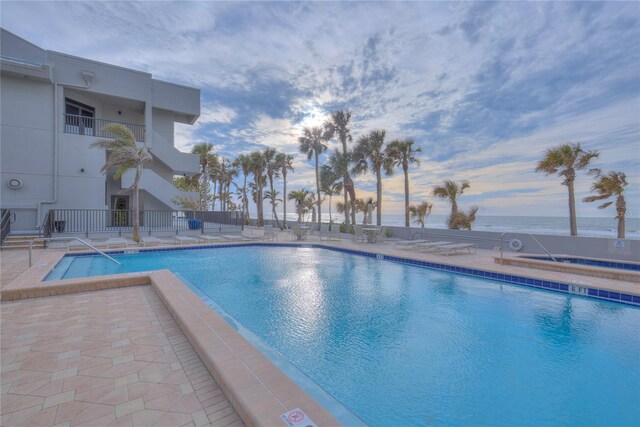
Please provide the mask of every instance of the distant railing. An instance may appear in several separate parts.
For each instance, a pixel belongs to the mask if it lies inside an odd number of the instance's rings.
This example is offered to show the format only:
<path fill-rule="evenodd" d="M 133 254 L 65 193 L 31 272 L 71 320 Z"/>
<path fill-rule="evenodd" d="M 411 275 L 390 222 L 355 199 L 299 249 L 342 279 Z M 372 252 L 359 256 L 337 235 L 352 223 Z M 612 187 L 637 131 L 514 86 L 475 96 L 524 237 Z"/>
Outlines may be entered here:
<path fill-rule="evenodd" d="M 92 117 L 86 117 L 78 115 L 65 114 L 65 121 L 64 132 L 71 134 L 91 136 L 110 139 L 114 139 L 115 135 L 111 132 L 107 131 L 105 127 L 110 124 L 121 124 L 131 131 L 138 142 L 145 142 L 145 126 L 136 124 L 100 119 Z"/>
<path fill-rule="evenodd" d="M 10 233 L 12 219 L 11 221 L 12 214 L 10 210 L 6 209 L 1 209 L 0 230 L 0 244 L 5 241 L 6 236 Z"/>
<path fill-rule="evenodd" d="M 140 232 L 150 234 L 155 231 L 175 232 L 177 234 L 181 231 L 198 230 L 202 233 L 209 232 L 220 232 L 235 229 L 240 229 L 242 225 L 242 212 L 205 211 L 143 210 L 139 212 L 139 218 Z M 52 225 L 52 232 L 59 234 L 66 233 L 82 233 L 86 235 L 97 232 L 128 233 L 133 231 L 133 210 L 101 210 L 79 209 L 51 209 L 48 214 L 49 220 Z"/>

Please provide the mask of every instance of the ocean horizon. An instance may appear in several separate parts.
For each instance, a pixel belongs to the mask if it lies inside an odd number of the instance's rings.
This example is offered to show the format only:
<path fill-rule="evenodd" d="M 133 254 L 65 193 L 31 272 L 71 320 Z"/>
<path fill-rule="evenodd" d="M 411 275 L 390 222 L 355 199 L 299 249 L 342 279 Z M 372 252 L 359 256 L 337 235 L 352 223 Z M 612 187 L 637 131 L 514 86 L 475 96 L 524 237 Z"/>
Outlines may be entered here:
<path fill-rule="evenodd" d="M 476 231 L 517 232 L 548 235 L 570 235 L 569 217 L 533 216 L 511 216 L 483 215 L 477 217 L 472 229 Z M 609 217 L 577 217 L 578 236 L 588 237 L 617 238 L 617 219 Z M 640 240 L 640 218 L 631 217 L 626 219 L 626 228 L 625 239 Z M 404 226 L 404 213 L 382 213 L 382 225 L 389 226 Z M 429 215 L 425 222 L 425 228 L 446 229 L 447 215 Z M 344 218 L 342 214 L 332 214 L 333 223 L 342 223 Z M 286 217 L 290 221 L 297 221 L 297 214 L 288 212 Z M 323 212 L 323 222 L 329 222 L 329 214 Z M 355 216 L 358 223 L 362 223 L 362 213 Z M 311 216 L 307 215 L 304 220 L 311 221 Z M 256 214 L 251 212 L 251 218 L 256 219 Z M 412 222 L 410 227 L 420 227 Z M 265 219 L 272 219 L 270 215 L 265 215 Z M 375 214 L 373 220 L 375 224 Z"/>

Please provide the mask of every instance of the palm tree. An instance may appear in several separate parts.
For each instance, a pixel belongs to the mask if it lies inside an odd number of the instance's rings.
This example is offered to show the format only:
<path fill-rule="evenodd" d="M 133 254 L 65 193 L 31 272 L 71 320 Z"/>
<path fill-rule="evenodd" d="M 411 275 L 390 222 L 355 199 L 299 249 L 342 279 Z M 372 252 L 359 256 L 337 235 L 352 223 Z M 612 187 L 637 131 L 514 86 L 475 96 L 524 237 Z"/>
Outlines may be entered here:
<path fill-rule="evenodd" d="M 352 142 L 352 137 L 348 126 L 352 115 L 349 111 L 337 110 L 331 114 L 329 119 L 324 123 L 324 127 L 326 135 L 326 140 L 328 141 L 337 136 L 343 148 L 342 153 L 346 158 L 348 152 L 347 142 Z M 349 210 L 349 205 L 347 199 L 347 195 L 351 200 L 351 208 L 355 207 L 355 201 L 356 197 L 353 182 L 349 176 L 349 169 L 345 167 L 343 178 L 344 188 L 345 220 L 345 224 L 348 230 L 350 225 Z M 351 222 L 355 223 L 355 212 L 351 212 Z"/>
<path fill-rule="evenodd" d="M 148 152 L 145 141 L 142 147 L 138 147 L 135 137 L 129 129 L 120 124 L 113 123 L 106 126 L 104 130 L 109 134 L 114 135 L 115 139 L 101 140 L 92 143 L 91 147 L 107 149 L 108 157 L 106 162 L 100 170 L 104 173 L 112 169 L 116 169 L 112 179 L 119 179 L 129 169 L 134 168 L 136 172 L 133 183 L 126 191 L 132 190 L 133 222 L 133 240 L 139 243 L 139 185 L 140 179 L 144 165 L 152 160 L 152 155 Z"/>
<path fill-rule="evenodd" d="M 282 153 L 278 153 L 277 158 L 277 162 L 280 166 L 283 180 L 283 194 L 286 195 L 287 193 L 287 175 L 288 171 L 294 171 L 293 162 L 294 156 L 289 154 Z M 286 229 L 287 219 L 287 205 L 286 200 L 283 204 L 284 211 L 283 214 L 283 225 Z"/>
<path fill-rule="evenodd" d="M 405 228 L 410 226 L 409 218 L 410 214 L 409 199 L 409 174 L 408 176 L 409 165 L 414 164 L 418 166 L 420 165 L 420 161 L 416 156 L 416 154 L 422 152 L 420 147 L 413 148 L 414 141 L 411 139 L 402 140 L 393 140 L 387 147 L 387 156 L 393 162 L 394 166 L 402 166 L 404 173 L 405 206 Z"/>
<path fill-rule="evenodd" d="M 472 224 L 476 218 L 476 214 L 479 209 L 477 206 L 472 206 L 468 213 L 458 211 L 452 221 L 450 228 L 459 230 L 462 229 L 471 230 Z"/>
<path fill-rule="evenodd" d="M 583 198 L 583 202 L 592 202 L 600 200 L 604 200 L 612 197 L 616 197 L 615 203 L 616 211 L 616 219 L 618 219 L 617 236 L 620 240 L 625 238 L 625 227 L 626 201 L 624 195 L 624 190 L 627 185 L 626 174 L 622 172 L 611 171 L 607 174 L 602 174 L 602 171 L 598 169 L 592 169 L 591 173 L 595 175 L 597 179 L 591 187 L 591 191 L 597 193 L 596 195 Z M 600 209 L 605 209 L 615 202 L 609 201 L 597 207 Z"/>
<path fill-rule="evenodd" d="M 265 185 L 265 180 L 266 160 L 261 151 L 255 151 L 250 154 L 251 164 L 251 172 L 254 178 L 255 192 L 255 200 L 257 207 L 257 213 L 258 215 L 257 224 L 260 228 L 264 225 L 263 200 L 262 190 Z"/>
<path fill-rule="evenodd" d="M 337 150 L 334 150 L 332 155 L 329 157 L 327 165 L 333 172 L 336 175 L 343 179 L 342 186 L 345 196 L 343 206 L 345 206 L 344 214 L 345 218 L 345 225 L 348 233 L 350 229 L 349 222 L 349 213 L 351 213 L 351 223 L 355 224 L 355 191 L 353 182 L 350 175 L 350 170 L 352 155 L 351 151 L 344 154 Z M 346 198 L 347 193 L 352 194 L 351 204 Z"/>
<path fill-rule="evenodd" d="M 208 210 L 209 192 L 209 183 L 208 168 L 210 161 L 214 155 L 212 152 L 213 148 L 213 144 L 204 142 L 194 145 L 190 153 L 199 155 L 200 170 L 198 178 L 199 204 L 199 210 Z"/>
<path fill-rule="evenodd" d="M 571 236 L 577 236 L 577 225 L 575 201 L 574 187 L 574 183 L 576 176 L 576 171 L 584 169 L 588 167 L 592 159 L 599 156 L 599 152 L 595 151 L 585 151 L 581 148 L 580 143 L 566 143 L 550 149 L 549 149 L 542 160 L 537 163 L 536 172 L 542 172 L 546 175 L 556 174 L 565 178 L 561 185 L 567 185 L 569 196 L 570 230 Z"/>
<path fill-rule="evenodd" d="M 302 215 L 305 204 L 305 201 L 310 193 L 305 189 L 291 191 L 288 195 L 288 200 L 294 200 L 296 204 L 297 211 L 298 217 L 298 223 L 302 222 Z"/>
<path fill-rule="evenodd" d="M 264 197 L 265 200 L 269 200 L 270 204 L 274 207 L 273 213 L 275 214 L 275 206 L 277 206 L 278 202 L 282 202 L 282 199 L 278 198 L 279 192 L 276 190 L 271 191 L 269 190 L 265 192 Z"/>
<path fill-rule="evenodd" d="M 332 196 L 337 195 L 341 193 L 343 189 L 343 184 L 340 180 L 340 176 L 334 173 L 329 165 L 322 165 L 320 172 L 321 189 L 324 194 L 329 197 L 329 211 L 330 227 L 333 222 L 331 209 L 332 205 Z"/>
<path fill-rule="evenodd" d="M 433 206 L 432 204 L 424 201 L 419 204 L 420 205 L 414 206 L 415 205 L 409 206 L 409 211 L 410 215 L 414 222 L 421 225 L 421 228 L 424 228 L 425 226 L 426 217 L 431 213 Z"/>
<path fill-rule="evenodd" d="M 470 183 L 464 179 L 459 185 L 451 180 L 445 180 L 443 185 L 434 187 L 433 191 L 433 195 L 441 199 L 448 199 L 451 205 L 451 213 L 448 220 L 448 228 L 454 229 L 454 222 L 458 213 L 457 196 L 463 194 L 464 190 L 470 187 Z"/>
<path fill-rule="evenodd" d="M 376 177 L 377 203 L 376 222 L 379 227 L 381 225 L 382 203 L 382 170 L 384 169 L 387 175 L 393 174 L 393 162 L 386 154 L 384 147 L 385 130 L 374 130 L 367 136 L 361 136 L 354 150 L 355 171 L 364 172 L 368 170 L 374 173 Z"/>
<path fill-rule="evenodd" d="M 315 159 L 315 173 L 317 194 L 320 195 L 319 156 L 327 150 L 327 145 L 325 144 L 327 135 L 321 127 L 303 128 L 303 136 L 298 138 L 300 152 L 307 155 L 307 160 Z M 318 225 L 320 225 L 322 221 L 321 216 L 321 201 L 319 197 L 317 205 L 318 213 Z"/>
<path fill-rule="evenodd" d="M 251 159 L 249 155 L 241 154 L 233 161 L 234 167 L 238 168 L 242 172 L 243 176 L 243 184 L 241 192 L 242 211 L 243 221 L 246 224 L 248 224 L 249 216 L 248 209 L 247 186 L 247 179 L 250 172 L 251 164 Z"/>
<path fill-rule="evenodd" d="M 280 166 L 277 162 L 277 151 L 272 148 L 267 148 L 263 150 L 263 155 L 265 159 L 266 168 L 266 172 L 269 182 L 270 187 L 270 191 L 272 195 L 275 193 L 274 186 L 274 176 L 275 178 L 279 177 Z M 275 208 L 277 204 L 275 198 L 269 198 L 271 203 L 273 219 L 274 218 L 279 229 L 281 227 L 277 215 Z"/>

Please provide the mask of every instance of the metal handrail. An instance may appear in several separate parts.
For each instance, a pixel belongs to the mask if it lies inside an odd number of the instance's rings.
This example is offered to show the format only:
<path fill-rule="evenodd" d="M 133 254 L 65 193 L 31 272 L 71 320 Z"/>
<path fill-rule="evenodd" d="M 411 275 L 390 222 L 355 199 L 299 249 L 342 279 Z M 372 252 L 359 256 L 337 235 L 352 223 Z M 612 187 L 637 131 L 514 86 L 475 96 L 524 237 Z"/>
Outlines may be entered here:
<path fill-rule="evenodd" d="M 556 258 L 530 233 L 519 233 L 520 234 L 524 234 L 530 236 L 554 262 L 557 262 Z M 503 264 L 503 241 L 504 235 L 509 233 L 514 235 L 518 233 L 506 232 L 503 232 L 500 237 L 500 263 Z"/>
<path fill-rule="evenodd" d="M 34 242 L 41 241 L 53 241 L 72 240 L 76 240 L 80 242 L 86 246 L 92 249 L 101 255 L 114 262 L 119 265 L 123 265 L 120 262 L 116 260 L 97 248 L 83 240 L 79 238 L 75 237 L 50 237 L 48 238 L 38 238 L 30 240 L 29 245 L 29 267 L 33 266 L 32 265 L 32 246 Z"/>

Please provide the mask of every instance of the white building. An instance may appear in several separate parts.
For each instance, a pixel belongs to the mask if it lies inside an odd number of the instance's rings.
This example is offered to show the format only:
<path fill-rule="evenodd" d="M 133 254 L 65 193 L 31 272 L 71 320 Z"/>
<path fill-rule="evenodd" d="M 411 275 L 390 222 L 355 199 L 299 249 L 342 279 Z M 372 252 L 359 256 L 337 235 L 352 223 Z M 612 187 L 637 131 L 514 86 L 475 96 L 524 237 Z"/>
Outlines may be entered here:
<path fill-rule="evenodd" d="M 129 128 L 140 142 L 145 142 L 154 159 L 143 171 L 140 188 L 141 210 L 167 210 L 177 208 L 171 200 L 181 193 L 172 186 L 173 175 L 193 175 L 199 171 L 198 156 L 180 152 L 174 146 L 174 123 L 194 124 L 200 113 L 200 90 L 154 79 L 151 74 L 43 49 L 5 30 L 0 28 L 0 101 L 0 147 L 1 167 L 0 206 L 17 214 L 12 229 L 38 229 L 49 209 L 128 209 L 130 194 L 122 191 L 131 184 L 133 175 L 130 170 L 119 180 L 112 179 L 112 173 L 105 176 L 100 170 L 106 160 L 105 150 L 90 147 L 92 142 L 108 137 L 102 130 L 108 123 L 121 123 Z"/>

